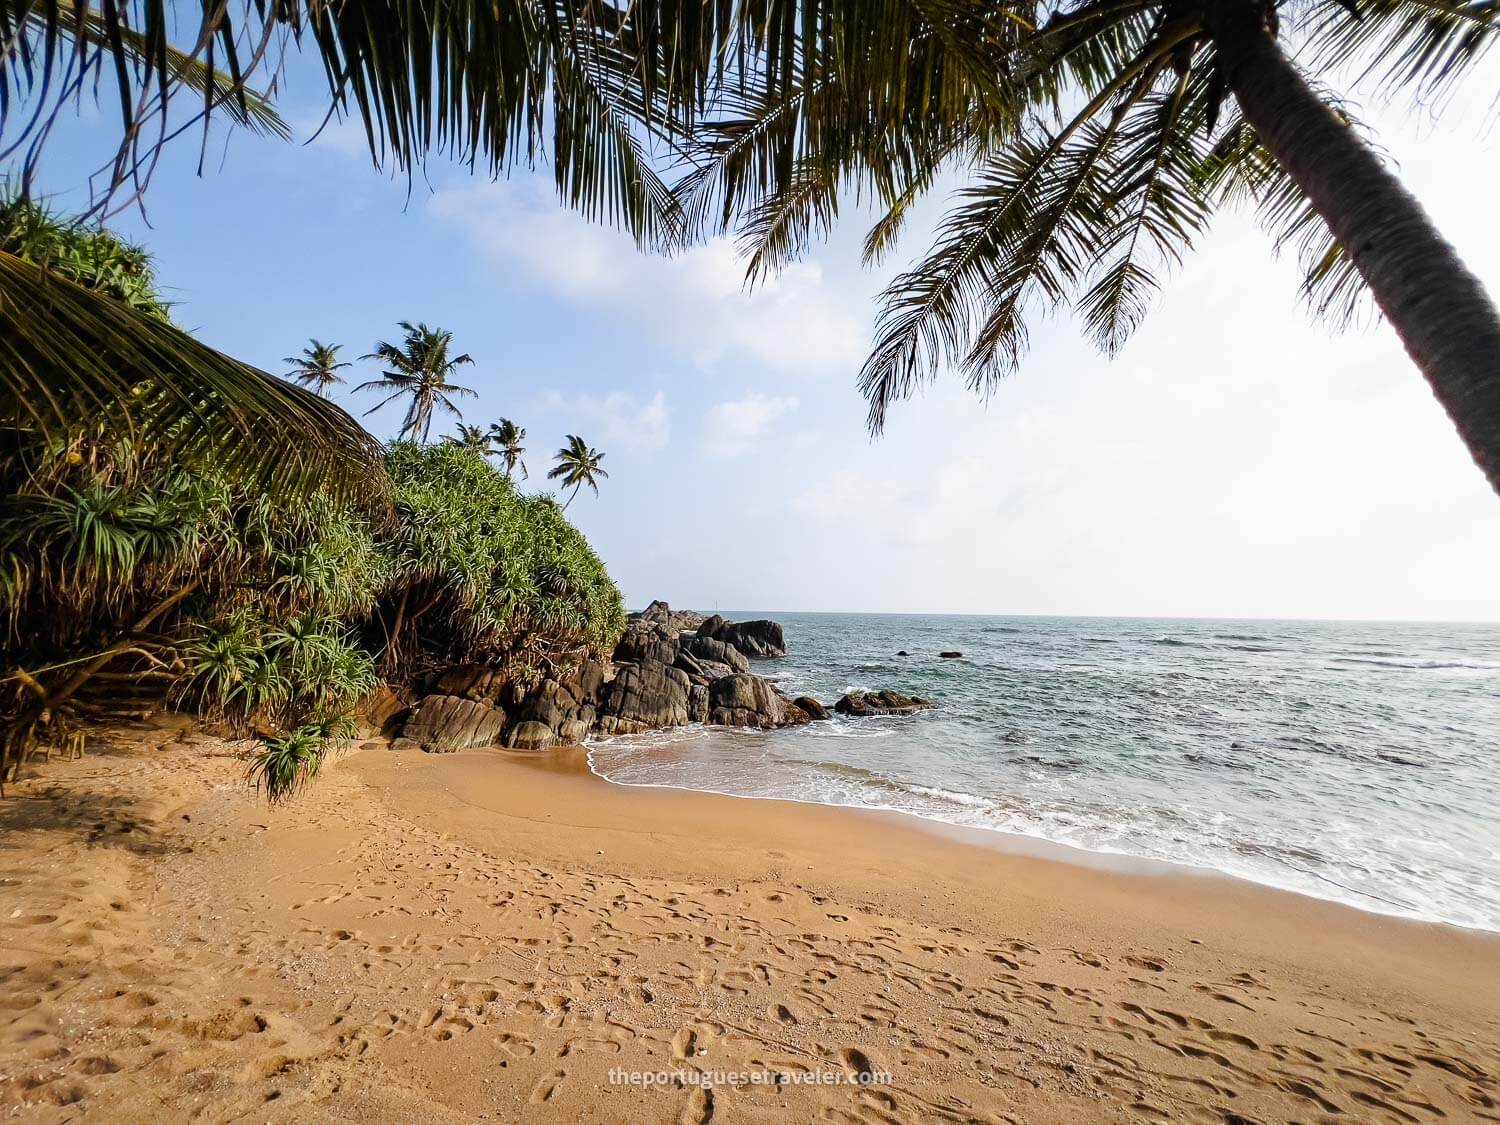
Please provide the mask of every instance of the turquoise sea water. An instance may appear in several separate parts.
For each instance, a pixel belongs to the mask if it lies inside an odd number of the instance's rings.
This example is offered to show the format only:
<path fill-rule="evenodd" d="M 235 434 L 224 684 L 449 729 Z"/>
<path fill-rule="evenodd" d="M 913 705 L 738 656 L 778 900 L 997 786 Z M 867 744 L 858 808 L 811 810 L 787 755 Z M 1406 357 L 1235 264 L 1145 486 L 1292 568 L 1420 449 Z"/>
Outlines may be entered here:
<path fill-rule="evenodd" d="M 849 689 L 891 687 L 937 701 L 939 710 L 905 717 L 836 721 L 766 733 L 697 728 L 602 741 L 590 750 L 594 768 L 612 781 L 907 811 L 933 820 L 1027 835 L 1091 850 L 1195 865 L 1376 911 L 1500 931 L 1500 625 L 740 613 L 730 618 L 771 617 L 784 623 L 790 656 L 756 663 L 755 672 L 776 678 L 789 694 L 812 694 L 829 704 Z M 961 661 L 937 658 L 944 649 L 962 650 Z"/>

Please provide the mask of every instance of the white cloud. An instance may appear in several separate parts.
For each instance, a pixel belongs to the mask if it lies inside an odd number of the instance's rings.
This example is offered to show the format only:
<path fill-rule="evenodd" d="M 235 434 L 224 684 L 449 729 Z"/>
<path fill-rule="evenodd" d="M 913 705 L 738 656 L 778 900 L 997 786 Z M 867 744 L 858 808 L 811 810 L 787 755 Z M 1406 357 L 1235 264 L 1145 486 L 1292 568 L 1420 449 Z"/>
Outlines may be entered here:
<path fill-rule="evenodd" d="M 785 372 L 850 376 L 863 358 L 868 340 L 863 318 L 868 309 L 866 294 L 828 284 L 818 263 L 796 263 L 752 293 L 743 288 L 744 266 L 728 239 L 718 239 L 672 258 L 640 254 L 628 237 L 560 208 L 549 190 L 536 179 L 438 191 L 431 203 L 432 213 L 467 230 L 476 245 L 512 282 L 537 287 L 586 307 L 590 316 L 608 315 L 633 325 L 705 368 L 744 359 Z"/>
<path fill-rule="evenodd" d="M 584 393 L 566 395 L 553 391 L 543 395 L 543 407 L 569 416 L 566 424 L 596 447 L 649 451 L 666 447 L 670 436 L 670 420 L 664 392 L 659 391 L 648 401 L 641 403 L 632 395 L 618 391 L 599 396 Z"/>
<path fill-rule="evenodd" d="M 294 115 L 290 123 L 293 135 L 299 143 L 305 143 L 313 147 L 331 150 L 346 156 L 368 158 L 370 153 L 369 142 L 364 128 L 355 118 L 348 116 L 325 117 L 324 112 Z"/>
<path fill-rule="evenodd" d="M 705 416 L 703 435 L 704 450 L 711 455 L 724 458 L 735 457 L 750 450 L 773 421 L 797 409 L 800 400 L 793 396 L 769 396 L 759 393 L 753 393 L 743 399 L 719 403 L 710 409 Z"/>

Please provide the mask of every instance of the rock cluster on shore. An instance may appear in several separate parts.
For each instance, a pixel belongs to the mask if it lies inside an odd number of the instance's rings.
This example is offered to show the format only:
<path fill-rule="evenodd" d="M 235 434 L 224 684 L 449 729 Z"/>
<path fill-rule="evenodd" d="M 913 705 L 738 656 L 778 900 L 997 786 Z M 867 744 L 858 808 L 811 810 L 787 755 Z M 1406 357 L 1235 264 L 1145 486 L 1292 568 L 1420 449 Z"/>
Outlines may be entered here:
<path fill-rule="evenodd" d="M 786 656 L 783 627 L 771 620 L 734 621 L 673 609 L 659 600 L 640 613 L 631 615 L 608 663 L 587 659 L 569 676 L 524 687 L 487 665 L 459 665 L 443 671 L 411 710 L 390 720 L 400 727 L 399 743 L 437 753 L 493 744 L 535 751 L 581 741 L 592 734 L 630 734 L 697 723 L 768 730 L 830 719 L 830 709 L 812 697 L 787 698 L 772 681 L 751 672 L 751 661 Z M 931 704 L 893 692 L 854 693 L 841 698 L 833 709 L 849 717 L 908 713 Z"/>

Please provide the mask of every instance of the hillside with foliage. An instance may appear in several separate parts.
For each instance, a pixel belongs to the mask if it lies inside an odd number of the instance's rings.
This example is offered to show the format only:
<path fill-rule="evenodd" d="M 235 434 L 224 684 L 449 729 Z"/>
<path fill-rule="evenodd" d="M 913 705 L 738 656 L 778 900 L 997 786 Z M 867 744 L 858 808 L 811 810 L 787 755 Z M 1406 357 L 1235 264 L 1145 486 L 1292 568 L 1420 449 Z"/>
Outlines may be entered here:
<path fill-rule="evenodd" d="M 330 742 L 349 733 L 358 704 L 386 686 L 400 694 L 416 680 L 456 663 L 487 663 L 520 685 L 568 673 L 587 657 L 608 653 L 625 624 L 622 598 L 601 561 L 550 496 L 525 496 L 479 451 L 455 444 L 394 443 L 374 466 L 364 495 L 303 488 L 268 489 L 198 460 L 183 463 L 164 443 L 139 441 L 107 415 L 80 420 L 67 432 L 44 431 L 17 417 L 0 421 L 0 780 L 8 780 L 37 743 L 59 744 L 83 721 L 130 697 L 187 709 L 262 739 L 251 772 L 273 797 L 285 796 L 313 774 Z M 168 315 L 154 291 L 148 258 L 104 233 L 52 223 L 38 212 L 13 209 L 73 279 Z"/>

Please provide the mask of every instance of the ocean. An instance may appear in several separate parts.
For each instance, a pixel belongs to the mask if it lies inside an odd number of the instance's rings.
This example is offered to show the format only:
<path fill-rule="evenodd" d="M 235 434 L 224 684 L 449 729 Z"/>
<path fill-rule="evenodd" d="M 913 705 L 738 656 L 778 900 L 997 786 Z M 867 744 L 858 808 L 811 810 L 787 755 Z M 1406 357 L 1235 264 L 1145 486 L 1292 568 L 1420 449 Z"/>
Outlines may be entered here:
<path fill-rule="evenodd" d="M 1500 625 L 1233 620 L 740 613 L 727 618 L 771 617 L 784 625 L 790 655 L 754 665 L 791 695 L 810 694 L 830 705 L 845 691 L 887 687 L 928 698 L 940 707 L 914 715 L 824 722 L 770 733 L 695 727 L 599 741 L 589 748 L 594 770 L 611 781 L 908 812 L 930 820 L 1038 838 L 1091 851 L 1200 867 L 1378 912 L 1500 932 Z M 960 650 L 962 659 L 940 659 L 940 650 Z"/>

